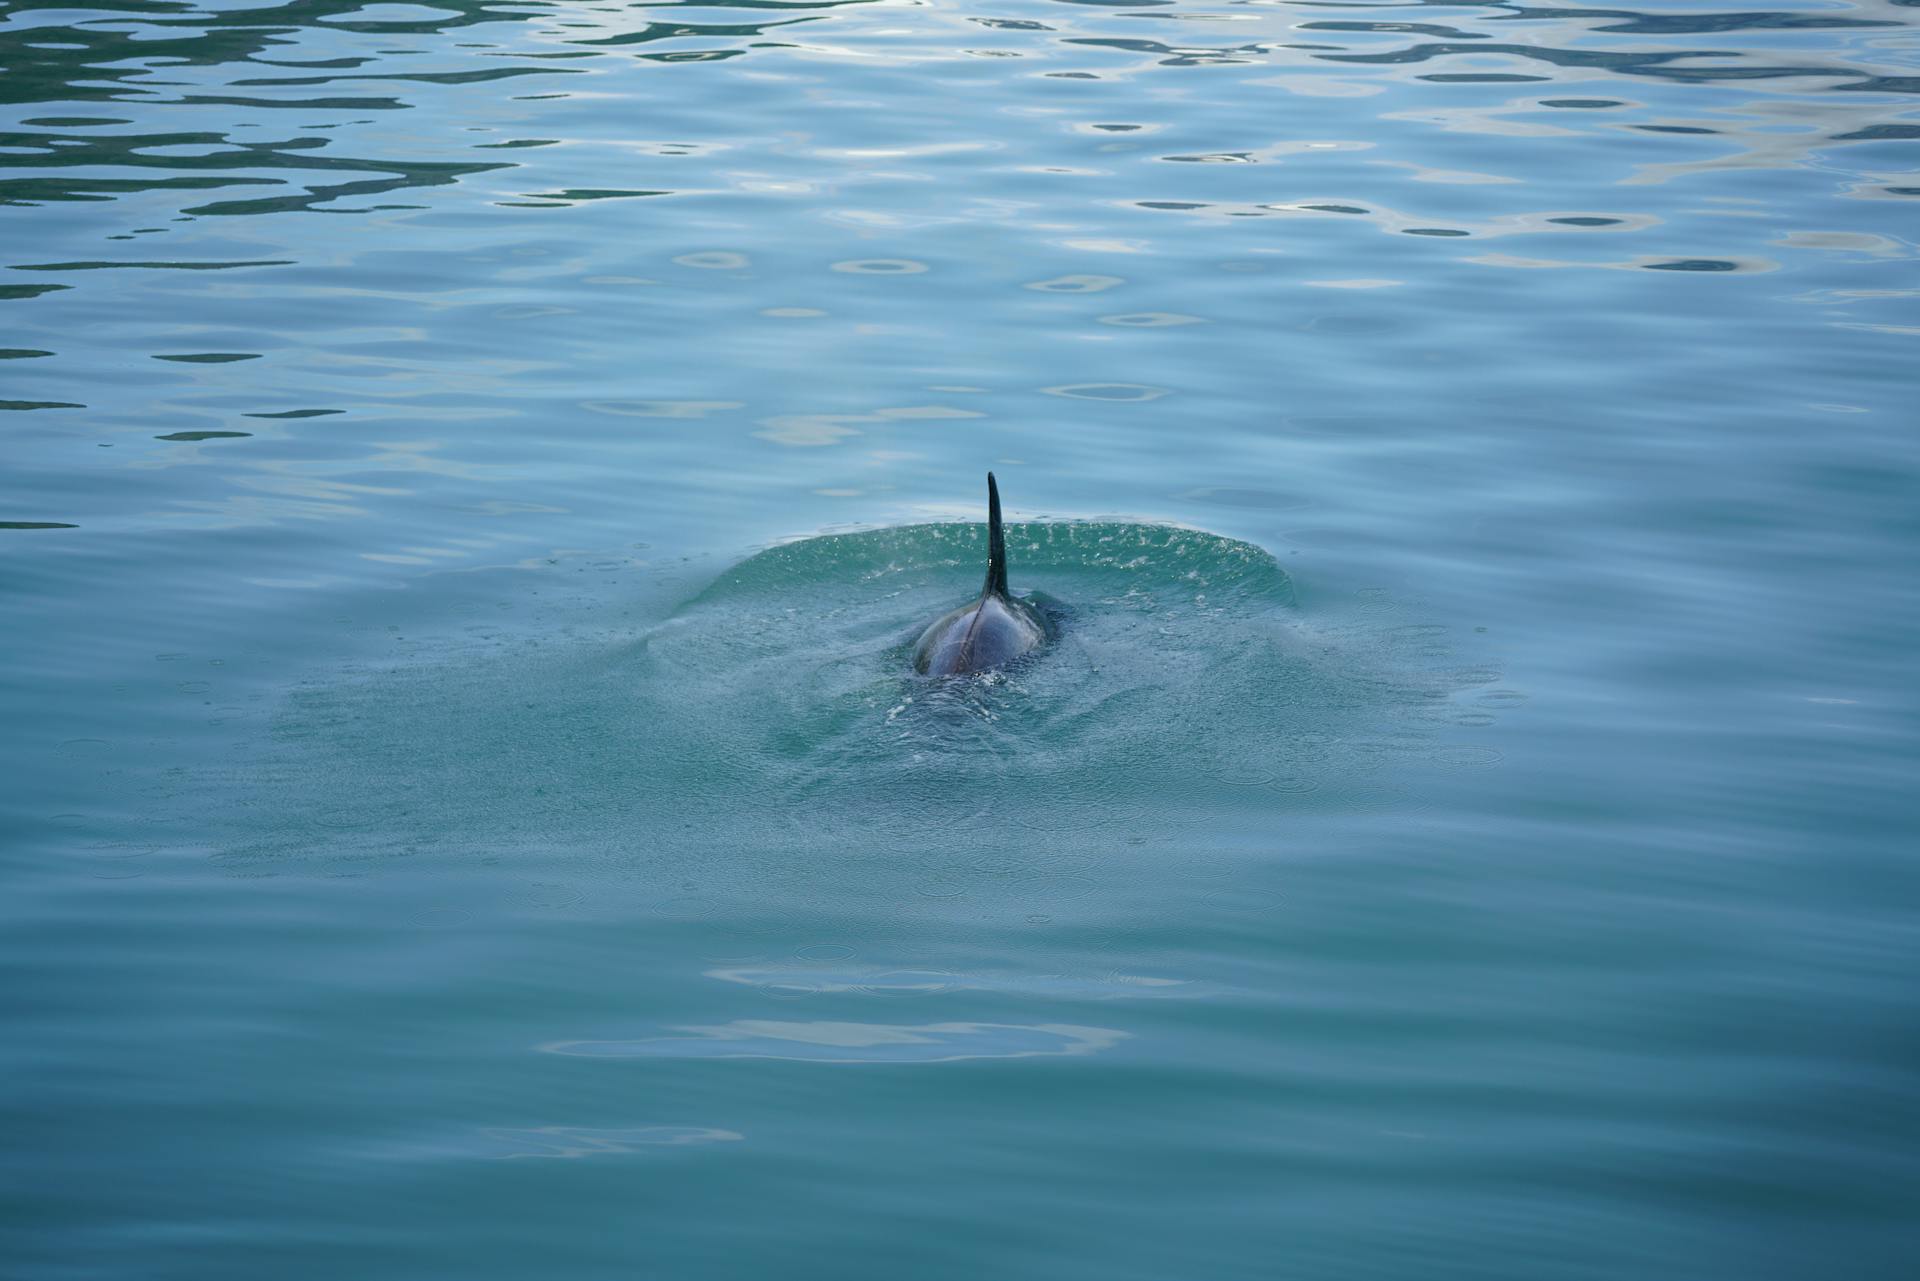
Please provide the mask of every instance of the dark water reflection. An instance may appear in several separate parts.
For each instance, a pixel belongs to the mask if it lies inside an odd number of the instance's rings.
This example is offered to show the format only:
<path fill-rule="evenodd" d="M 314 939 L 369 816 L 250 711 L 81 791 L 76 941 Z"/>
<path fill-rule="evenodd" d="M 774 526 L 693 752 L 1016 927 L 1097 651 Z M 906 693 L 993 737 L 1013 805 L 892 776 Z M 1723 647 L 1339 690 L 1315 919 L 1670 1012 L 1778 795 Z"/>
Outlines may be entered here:
<path fill-rule="evenodd" d="M 1910 28 L 1903 7 L 1892 3 L 1828 6 L 1828 10 L 1668 13 L 1490 4 L 1227 3 L 1218 14 L 1144 5 L 1026 5 L 1048 21 L 951 15 L 921 6 L 839 2 L 603 5 L 509 4 L 373 5 L 301 3 L 209 12 L 183 2 L 76 8 L 16 4 L 2 29 L 9 63 L 3 99 L 15 115 L 0 144 L 9 160 L 0 198 L 22 206 L 180 191 L 179 214 L 209 216 L 312 210 L 367 213 L 419 204 L 359 203 L 359 198 L 444 186 L 503 169 L 546 167 L 520 150 L 565 144 L 570 138 L 435 139 L 433 146 L 397 146 L 375 112 L 439 112 L 454 103 L 503 103 L 560 101 L 615 92 L 665 98 L 682 83 L 640 83 L 630 61 L 679 63 L 749 57 L 786 68 L 771 83 L 792 80 L 794 68 L 879 57 L 894 69 L 943 66 L 937 77 L 975 80 L 952 65 L 981 56 L 1029 61 L 1010 74 L 1131 80 L 1150 67 L 1222 68 L 1235 85 L 1280 88 L 1305 97 L 1373 96 L 1398 83 L 1576 83 L 1640 76 L 1663 85 L 1765 87 L 1778 101 L 1820 105 L 1784 128 L 1795 141 L 1770 162 L 1802 161 L 1824 145 L 1902 141 L 1920 136 L 1899 98 L 1920 89 L 1905 43 L 1882 33 Z M 1660 118 L 1654 104 L 1559 95 L 1473 110 L 1484 133 L 1541 137 L 1579 126 L 1493 121 L 1571 110 L 1620 110 L 1597 128 L 1742 137 L 1782 133 L 1763 101 L 1690 102 L 1721 117 L 1712 124 Z M 560 187 L 524 195 L 544 204 L 690 191 L 690 187 Z M 1192 36 L 1243 25 L 1309 37 L 1209 43 Z M 1172 21 L 1191 28 L 1178 43 L 1097 32 Z M 700 157 L 702 142 L 649 144 L 657 157 Z M 207 197 L 233 187 L 301 187 L 300 192 Z M 1249 152 L 1162 156 L 1169 160 L 1252 161 Z M 1393 12 L 1399 21 L 1312 16 L 1346 11 Z M 887 25 L 917 9 L 927 28 L 910 32 Z M 1717 36 L 1711 48 L 1672 48 L 1687 36 Z M 686 178 L 699 164 L 643 168 Z M 963 50 L 931 36 L 989 40 Z M 1423 11 L 1447 14 L 1447 23 L 1404 20 Z M 1369 78 L 1352 82 L 1327 74 L 1342 66 Z M 1875 94 L 1852 104 L 1814 95 Z M 1249 77 L 1247 70 L 1290 72 L 1281 80 Z M 457 158 L 458 151 L 504 151 L 504 156 Z M 256 138 L 245 132 L 263 127 L 289 136 Z M 700 21 L 732 13 L 750 21 Z"/>

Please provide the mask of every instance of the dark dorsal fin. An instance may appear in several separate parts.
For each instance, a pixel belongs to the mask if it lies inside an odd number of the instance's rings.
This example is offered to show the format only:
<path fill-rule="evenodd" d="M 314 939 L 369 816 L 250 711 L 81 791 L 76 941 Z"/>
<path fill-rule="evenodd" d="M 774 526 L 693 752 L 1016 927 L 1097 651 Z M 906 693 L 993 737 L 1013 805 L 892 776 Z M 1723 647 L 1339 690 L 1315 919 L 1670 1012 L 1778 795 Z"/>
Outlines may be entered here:
<path fill-rule="evenodd" d="M 989 546 L 987 572 L 982 595 L 1009 595 L 1005 546 L 999 496 L 994 476 L 990 471 L 987 478 L 988 488 L 988 530 Z"/>

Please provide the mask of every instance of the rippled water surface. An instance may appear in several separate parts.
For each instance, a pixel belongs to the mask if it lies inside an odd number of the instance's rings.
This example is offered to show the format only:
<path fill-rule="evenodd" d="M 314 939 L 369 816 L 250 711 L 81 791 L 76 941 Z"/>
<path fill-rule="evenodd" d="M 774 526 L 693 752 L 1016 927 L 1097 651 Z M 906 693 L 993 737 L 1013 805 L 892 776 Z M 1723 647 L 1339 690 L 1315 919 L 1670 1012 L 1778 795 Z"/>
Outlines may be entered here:
<path fill-rule="evenodd" d="M 1920 35 L 1908 0 L 1563 5 L 1164 0 L 389 4 L 130 1 L 101 6 L 0 3 L 0 949 L 2 1274 L 24 1278 L 1605 1278 L 1906 1277 L 1920 1175 L 1914 833 Z M 916 630 L 979 590 L 986 469 L 1007 496 L 1012 579 L 1059 620 L 1051 649 L 991 677 L 937 683 L 909 672 Z"/>

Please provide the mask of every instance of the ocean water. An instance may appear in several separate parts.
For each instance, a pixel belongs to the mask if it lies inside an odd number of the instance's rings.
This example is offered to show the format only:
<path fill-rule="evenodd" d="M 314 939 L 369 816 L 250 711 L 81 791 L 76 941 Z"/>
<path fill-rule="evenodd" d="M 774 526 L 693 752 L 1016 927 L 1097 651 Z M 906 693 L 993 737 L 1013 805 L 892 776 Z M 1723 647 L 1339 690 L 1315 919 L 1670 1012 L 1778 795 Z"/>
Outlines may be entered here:
<path fill-rule="evenodd" d="M 1920 1203 L 1920 867 L 1916 866 L 1920 35 L 1907 0 L 1674 1 L 1623 8 L 1302 0 L 734 0 L 730 3 L 0 3 L 0 1082 L 0 1276 L 25 1280 L 1031 1278 L 1137 1281 L 1910 1277 Z M 1006 496 L 1012 581 L 1060 617 L 1057 644 L 1002 673 L 946 682 L 911 675 L 915 631 L 979 589 L 986 470 Z"/>

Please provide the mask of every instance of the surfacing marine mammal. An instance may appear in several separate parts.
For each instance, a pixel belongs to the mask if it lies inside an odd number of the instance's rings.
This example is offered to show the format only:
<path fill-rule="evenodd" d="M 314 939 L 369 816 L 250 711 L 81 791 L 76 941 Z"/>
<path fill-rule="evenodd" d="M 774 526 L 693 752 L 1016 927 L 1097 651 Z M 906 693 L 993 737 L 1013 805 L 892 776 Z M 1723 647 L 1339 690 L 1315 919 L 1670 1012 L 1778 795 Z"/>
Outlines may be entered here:
<path fill-rule="evenodd" d="M 914 651 L 914 667 L 919 673 L 938 676 L 971 673 L 997 667 L 1043 646 L 1050 638 L 1052 629 L 1043 615 L 1033 606 L 1009 595 L 1006 556 L 999 497 L 994 476 L 988 473 L 989 554 L 985 583 L 980 598 L 939 618 L 922 633 Z"/>

